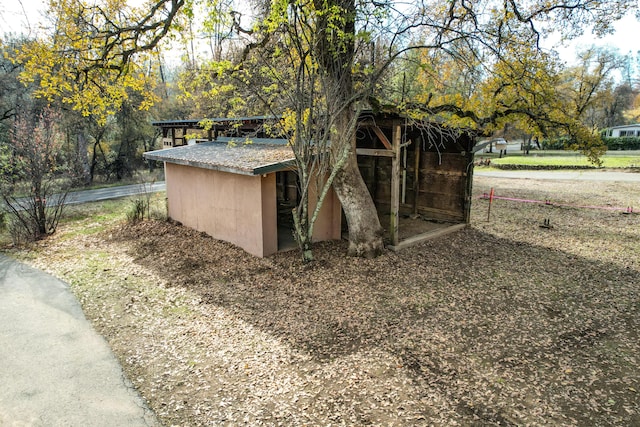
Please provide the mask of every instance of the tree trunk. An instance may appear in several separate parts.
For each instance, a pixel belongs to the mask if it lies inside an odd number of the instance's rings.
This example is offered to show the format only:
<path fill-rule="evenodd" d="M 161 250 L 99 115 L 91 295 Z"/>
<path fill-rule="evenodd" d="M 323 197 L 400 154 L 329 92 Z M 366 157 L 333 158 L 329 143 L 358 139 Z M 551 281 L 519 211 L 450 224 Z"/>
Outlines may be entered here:
<path fill-rule="evenodd" d="M 89 163 L 88 146 L 88 140 L 86 136 L 86 132 L 83 127 L 79 132 L 77 138 L 77 158 L 78 172 L 80 173 L 80 177 L 81 182 L 85 185 L 91 184 L 92 175 L 91 174 L 91 168 Z"/>
<path fill-rule="evenodd" d="M 337 174 L 333 182 L 333 186 L 344 210 L 349 230 L 349 245 L 348 254 L 352 256 L 372 258 L 381 254 L 384 250 L 383 235 L 383 230 L 380 224 L 376 208 L 372 198 L 361 175 L 357 162 L 357 157 L 353 149 L 345 165 Z"/>
<path fill-rule="evenodd" d="M 355 38 L 356 31 L 355 20 L 357 12 L 355 0 L 315 0 L 316 9 L 323 11 L 319 16 L 317 27 L 319 38 L 316 48 L 316 53 L 321 69 L 326 73 L 324 86 L 333 106 L 339 106 L 334 110 L 329 109 L 329 114 L 335 116 L 335 128 L 332 132 L 332 166 L 339 168 L 332 183 L 344 211 L 349 229 L 349 255 L 370 258 L 380 255 L 384 251 L 383 230 L 380 224 L 375 205 L 358 168 L 355 143 L 356 117 L 354 109 L 356 98 L 353 83 L 353 65 L 355 61 Z M 350 148 L 345 165 L 335 165 L 345 148 Z M 336 22 L 342 20 L 342 34 L 334 28 Z M 341 20 L 332 21 L 338 13 Z"/>

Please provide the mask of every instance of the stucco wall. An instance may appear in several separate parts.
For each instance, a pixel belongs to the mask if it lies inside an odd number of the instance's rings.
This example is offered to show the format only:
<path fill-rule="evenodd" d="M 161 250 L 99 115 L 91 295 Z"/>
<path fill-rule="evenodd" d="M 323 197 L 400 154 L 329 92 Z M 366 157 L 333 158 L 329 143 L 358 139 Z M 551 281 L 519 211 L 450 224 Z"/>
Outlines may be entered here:
<path fill-rule="evenodd" d="M 261 257 L 277 252 L 277 217 L 275 173 L 264 176 L 248 176 L 167 163 L 165 167 L 169 217 L 187 226 L 206 233 L 217 239 L 232 243 L 252 254 Z"/>
<path fill-rule="evenodd" d="M 327 194 L 324 200 L 317 219 L 314 225 L 313 236 L 313 242 L 329 240 L 339 240 L 341 237 L 341 205 L 332 187 Z M 312 213 L 315 208 L 318 189 L 311 184 L 309 194 L 309 212 Z"/>

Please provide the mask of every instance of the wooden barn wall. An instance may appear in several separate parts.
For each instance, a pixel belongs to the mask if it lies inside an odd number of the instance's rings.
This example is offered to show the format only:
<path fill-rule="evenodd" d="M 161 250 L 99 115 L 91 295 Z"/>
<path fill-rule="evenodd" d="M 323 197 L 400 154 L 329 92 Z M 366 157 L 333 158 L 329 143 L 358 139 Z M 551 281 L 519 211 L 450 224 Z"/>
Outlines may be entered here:
<path fill-rule="evenodd" d="M 467 184 L 467 171 L 468 161 L 467 156 L 457 153 L 440 153 L 421 150 L 419 164 L 418 213 L 432 219 L 451 221 L 465 221 L 465 199 Z M 386 212 L 389 208 L 391 195 L 391 158 L 385 157 L 359 156 L 358 160 L 361 172 L 367 186 L 378 208 Z M 415 148 L 413 144 L 407 147 L 406 166 L 402 156 L 401 171 L 406 170 L 406 182 L 404 190 L 404 203 L 401 196 L 400 214 L 413 214 L 416 197 L 415 184 Z"/>
<path fill-rule="evenodd" d="M 465 198 L 467 182 L 467 158 L 459 153 L 445 153 L 424 152 L 420 153 L 418 204 L 418 212 L 432 218 L 439 219 L 463 221 L 465 214 Z M 414 153 L 408 152 L 408 160 L 406 194 L 405 203 L 413 207 L 415 198 L 414 183 L 415 169 L 413 165 Z"/>

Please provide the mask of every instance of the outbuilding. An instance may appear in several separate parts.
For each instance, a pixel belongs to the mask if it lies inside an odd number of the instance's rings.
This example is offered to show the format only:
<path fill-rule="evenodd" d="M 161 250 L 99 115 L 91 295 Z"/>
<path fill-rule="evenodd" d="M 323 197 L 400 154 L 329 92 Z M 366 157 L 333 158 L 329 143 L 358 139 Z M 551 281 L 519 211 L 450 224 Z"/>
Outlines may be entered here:
<path fill-rule="evenodd" d="M 293 152 L 285 140 L 269 138 L 262 132 L 266 124 L 279 118 L 262 116 L 230 119 L 185 120 L 154 122 L 162 131 L 164 149 L 145 153 L 146 159 L 164 161 L 169 215 L 173 220 L 239 246 L 248 252 L 261 257 L 295 246 L 292 241 L 291 209 L 298 203 L 297 182 Z M 401 115 L 365 112 L 360 115 L 356 142 L 358 161 L 362 176 L 378 209 L 381 224 L 387 229 L 387 247 L 396 250 L 463 228 L 469 223 L 470 215 L 475 138 L 469 133 L 435 124 L 415 121 Z M 314 230 L 314 241 L 338 239 L 348 233 L 339 201 L 332 191 L 325 200 Z M 312 194 L 309 199 L 312 204 L 316 197 Z"/>

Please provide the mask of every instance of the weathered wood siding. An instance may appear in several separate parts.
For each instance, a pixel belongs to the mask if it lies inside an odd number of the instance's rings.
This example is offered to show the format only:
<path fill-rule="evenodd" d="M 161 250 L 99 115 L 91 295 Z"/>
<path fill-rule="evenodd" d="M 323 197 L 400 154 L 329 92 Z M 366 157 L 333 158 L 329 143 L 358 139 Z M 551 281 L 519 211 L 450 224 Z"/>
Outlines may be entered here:
<path fill-rule="evenodd" d="M 401 176 L 400 181 L 400 214 L 410 214 L 415 212 L 417 199 L 417 213 L 432 219 L 459 222 L 466 222 L 468 218 L 470 179 L 472 156 L 466 150 L 470 148 L 471 141 L 464 135 L 457 140 L 442 138 L 438 139 L 438 145 L 425 142 L 422 136 L 414 133 L 406 136 L 402 143 L 413 141 L 401 150 L 400 159 Z M 364 180 L 379 210 L 387 213 L 390 203 L 391 195 L 392 158 L 379 156 L 359 156 L 359 165 Z M 368 133 L 358 141 L 358 147 L 374 149 L 385 148 Z M 419 162 L 418 189 L 416 197 L 416 165 L 416 143 L 420 145 Z M 391 128 L 382 128 L 383 132 L 391 138 Z"/>

